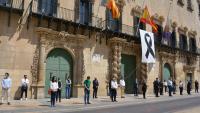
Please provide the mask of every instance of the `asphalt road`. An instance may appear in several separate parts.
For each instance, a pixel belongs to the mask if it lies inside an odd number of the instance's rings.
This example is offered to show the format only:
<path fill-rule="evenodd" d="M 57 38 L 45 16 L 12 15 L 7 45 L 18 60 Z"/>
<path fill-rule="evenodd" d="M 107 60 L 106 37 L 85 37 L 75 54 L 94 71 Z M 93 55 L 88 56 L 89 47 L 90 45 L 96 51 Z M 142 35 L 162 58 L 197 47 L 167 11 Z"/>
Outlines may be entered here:
<path fill-rule="evenodd" d="M 191 110 L 195 107 L 200 107 L 200 99 L 199 97 L 195 97 L 195 98 L 184 99 L 168 101 L 160 102 L 150 103 L 134 105 L 126 105 L 126 104 L 124 105 L 115 107 L 115 106 L 107 108 L 93 108 L 89 110 L 84 110 L 72 112 L 67 112 L 70 113 L 175 113 L 179 111 L 181 111 L 185 109 L 191 109 Z M 58 111 L 61 113 L 65 113 L 67 111 Z M 200 111 L 198 112 L 200 113 Z M 190 113 L 192 113 L 191 111 Z"/>

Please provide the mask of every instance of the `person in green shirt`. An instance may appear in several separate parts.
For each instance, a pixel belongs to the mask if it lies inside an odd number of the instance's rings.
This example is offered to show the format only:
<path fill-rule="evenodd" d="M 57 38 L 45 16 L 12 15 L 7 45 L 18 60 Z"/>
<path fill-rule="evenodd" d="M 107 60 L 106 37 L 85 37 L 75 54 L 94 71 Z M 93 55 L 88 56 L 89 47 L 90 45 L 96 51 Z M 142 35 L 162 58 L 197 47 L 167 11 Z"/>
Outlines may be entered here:
<path fill-rule="evenodd" d="M 85 104 L 92 104 L 89 102 L 90 92 L 90 87 L 91 81 L 90 80 L 90 76 L 87 76 L 87 78 L 84 82 L 84 100 Z"/>

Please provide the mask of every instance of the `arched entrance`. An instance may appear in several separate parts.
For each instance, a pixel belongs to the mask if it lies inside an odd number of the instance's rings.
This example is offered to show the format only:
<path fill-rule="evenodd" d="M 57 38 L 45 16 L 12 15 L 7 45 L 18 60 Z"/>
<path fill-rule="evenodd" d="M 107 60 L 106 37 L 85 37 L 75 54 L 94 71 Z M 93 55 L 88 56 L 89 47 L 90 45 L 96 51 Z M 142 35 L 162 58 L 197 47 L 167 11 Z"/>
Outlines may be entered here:
<path fill-rule="evenodd" d="M 166 80 L 166 81 L 172 76 L 171 73 L 171 69 L 169 64 L 167 63 L 164 64 L 163 75 L 163 81 Z"/>
<path fill-rule="evenodd" d="M 48 92 L 50 81 L 53 76 L 55 76 L 60 78 L 62 82 L 62 97 L 65 97 L 65 86 L 66 82 L 65 82 L 68 76 L 70 77 L 73 82 L 73 61 L 72 57 L 66 50 L 58 48 L 57 48 L 55 49 L 54 49 L 48 54 L 46 62 L 46 68 L 45 85 L 45 97 L 49 97 Z"/>

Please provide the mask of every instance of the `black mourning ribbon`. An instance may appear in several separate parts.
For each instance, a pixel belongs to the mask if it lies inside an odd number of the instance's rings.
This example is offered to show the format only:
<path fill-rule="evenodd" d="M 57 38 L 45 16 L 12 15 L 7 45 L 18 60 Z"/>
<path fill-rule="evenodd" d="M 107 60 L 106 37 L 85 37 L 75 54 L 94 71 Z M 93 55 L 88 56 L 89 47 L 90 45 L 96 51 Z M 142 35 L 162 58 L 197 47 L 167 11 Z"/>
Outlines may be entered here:
<path fill-rule="evenodd" d="M 145 37 L 145 41 L 147 46 L 147 50 L 145 55 L 148 60 L 149 54 L 150 53 L 154 58 L 155 56 L 155 55 L 152 48 L 151 49 L 152 45 L 152 41 L 151 36 L 147 33 L 146 32 L 144 39 Z M 147 37 L 151 38 L 150 39 L 148 43 Z"/>

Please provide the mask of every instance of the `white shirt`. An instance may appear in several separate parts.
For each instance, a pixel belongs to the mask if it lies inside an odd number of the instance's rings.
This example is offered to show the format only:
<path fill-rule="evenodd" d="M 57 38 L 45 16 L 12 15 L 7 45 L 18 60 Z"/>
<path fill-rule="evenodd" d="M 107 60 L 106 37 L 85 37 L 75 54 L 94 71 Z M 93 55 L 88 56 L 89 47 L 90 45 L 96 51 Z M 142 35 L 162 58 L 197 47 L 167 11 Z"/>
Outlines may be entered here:
<path fill-rule="evenodd" d="M 120 85 L 121 87 L 125 87 L 125 82 L 122 78 L 120 81 Z"/>
<path fill-rule="evenodd" d="M 71 85 L 71 80 L 69 79 L 66 80 L 66 85 Z"/>
<path fill-rule="evenodd" d="M 117 81 L 113 81 L 112 79 L 111 84 L 111 88 L 113 89 L 117 89 L 118 87 Z"/>
<path fill-rule="evenodd" d="M 164 84 L 162 85 L 167 86 L 167 82 L 166 81 L 162 83 Z"/>
<path fill-rule="evenodd" d="M 50 89 L 55 92 L 56 91 L 58 90 L 58 83 L 56 82 L 51 82 L 50 85 Z"/>
<path fill-rule="evenodd" d="M 29 81 L 29 80 L 24 78 L 21 80 L 22 86 L 23 86 L 27 85 L 28 87 Z"/>
<path fill-rule="evenodd" d="M 179 85 L 179 87 L 183 87 L 183 82 L 180 82 Z"/>
<path fill-rule="evenodd" d="M 170 80 L 168 80 L 168 84 L 167 82 L 168 86 L 172 86 L 172 81 Z"/>

